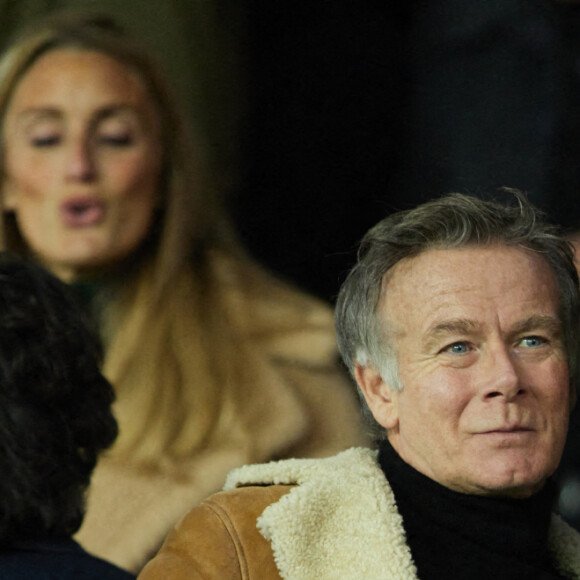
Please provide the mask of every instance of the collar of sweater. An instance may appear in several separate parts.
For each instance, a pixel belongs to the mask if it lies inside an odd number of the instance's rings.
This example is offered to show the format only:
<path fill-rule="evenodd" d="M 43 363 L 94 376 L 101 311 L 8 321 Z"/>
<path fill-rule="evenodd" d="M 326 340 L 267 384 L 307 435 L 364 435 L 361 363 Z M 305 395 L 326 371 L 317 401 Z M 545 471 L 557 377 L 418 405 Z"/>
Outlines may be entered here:
<path fill-rule="evenodd" d="M 230 472 L 224 490 L 250 485 L 287 484 L 296 485 L 291 491 L 266 509 L 258 520 L 258 527 L 263 536 L 270 542 L 281 577 L 286 580 L 327 580 L 339 578 L 372 578 L 376 580 L 417 580 L 417 573 L 406 540 L 401 517 L 397 509 L 393 492 L 377 461 L 377 453 L 370 450 L 353 448 L 327 459 L 293 459 L 259 465 L 245 466 Z M 570 578 L 580 578 L 580 535 L 557 517 L 553 515 L 549 538 L 552 551 L 561 571 Z"/>
<path fill-rule="evenodd" d="M 487 497 L 455 492 L 430 479 L 403 461 L 387 441 L 382 441 L 379 454 L 379 463 L 394 493 L 398 509 L 402 516 L 409 545 L 421 577 L 439 577 L 463 570 L 464 577 L 501 577 L 501 570 L 505 570 L 504 576 L 512 579 L 515 569 L 522 573 L 543 570 L 547 575 L 552 568 L 548 540 L 555 489 L 550 481 L 538 494 L 526 499 Z M 453 546 L 454 557 L 451 561 L 446 546 Z M 481 571 L 478 576 L 474 568 Z"/>

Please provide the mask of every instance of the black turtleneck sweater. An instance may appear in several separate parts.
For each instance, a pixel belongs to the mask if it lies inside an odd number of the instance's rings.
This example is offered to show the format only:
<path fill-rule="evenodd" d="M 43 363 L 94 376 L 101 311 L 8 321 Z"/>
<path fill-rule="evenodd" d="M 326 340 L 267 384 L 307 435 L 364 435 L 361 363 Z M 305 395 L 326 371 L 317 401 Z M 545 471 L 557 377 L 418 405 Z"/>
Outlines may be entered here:
<path fill-rule="evenodd" d="M 551 561 L 548 546 L 548 533 L 554 494 L 552 485 L 546 485 L 542 491 L 527 499 L 494 498 L 464 494 L 452 491 L 418 472 L 402 460 L 386 440 L 380 447 L 379 462 L 393 490 L 398 508 L 402 516 L 408 543 L 421 580 L 563 580 Z"/>

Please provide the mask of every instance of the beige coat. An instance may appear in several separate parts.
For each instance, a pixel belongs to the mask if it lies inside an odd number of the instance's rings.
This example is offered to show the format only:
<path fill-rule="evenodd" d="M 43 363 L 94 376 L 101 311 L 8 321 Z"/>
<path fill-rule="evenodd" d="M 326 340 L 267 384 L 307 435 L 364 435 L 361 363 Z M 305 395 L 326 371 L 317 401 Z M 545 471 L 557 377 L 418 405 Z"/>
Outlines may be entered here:
<path fill-rule="evenodd" d="M 252 456 L 234 440 L 226 441 L 218 448 L 211 448 L 176 468 L 169 463 L 163 471 L 150 472 L 134 465 L 105 457 L 99 462 L 92 481 L 86 519 L 76 538 L 87 550 L 131 571 L 137 572 L 155 553 L 170 530 L 182 516 L 208 496 L 220 490 L 227 475 L 233 468 L 252 462 L 291 457 L 320 457 L 333 454 L 348 447 L 368 443 L 362 427 L 354 388 L 338 363 L 331 309 L 318 301 L 283 285 L 251 306 L 252 320 L 241 314 L 248 308 L 247 297 L 238 294 L 233 283 L 229 299 L 232 309 L 239 309 L 245 332 L 256 337 L 256 355 L 252 361 L 255 384 L 251 395 L 256 399 L 252 420 L 255 447 Z"/>
<path fill-rule="evenodd" d="M 321 460 L 291 460 L 236 469 L 228 478 L 225 491 L 210 498 L 183 519 L 168 538 L 160 552 L 144 569 L 138 580 L 343 580 L 417 580 L 417 574 L 392 491 L 376 459 L 376 453 L 366 449 L 351 449 L 334 457 Z M 552 520 L 549 540 L 557 567 L 566 578 L 580 578 L 580 535 L 554 514 Z"/>

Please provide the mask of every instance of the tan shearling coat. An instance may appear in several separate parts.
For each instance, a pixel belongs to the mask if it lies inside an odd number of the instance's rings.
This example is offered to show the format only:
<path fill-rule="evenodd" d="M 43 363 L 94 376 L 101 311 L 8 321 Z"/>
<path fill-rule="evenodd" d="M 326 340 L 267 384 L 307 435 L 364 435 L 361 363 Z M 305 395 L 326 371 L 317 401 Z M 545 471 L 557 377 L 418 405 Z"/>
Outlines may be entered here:
<path fill-rule="evenodd" d="M 138 580 L 303 580 L 417 580 L 416 569 L 406 542 L 401 517 L 397 510 L 393 493 L 376 460 L 376 453 L 366 449 L 351 449 L 334 457 L 320 460 L 291 460 L 239 468 L 229 475 L 224 492 L 214 495 L 185 517 L 168 538 L 160 552 L 144 569 Z M 557 567 L 567 579 L 580 578 L 580 535 L 554 514 L 550 532 L 550 545 Z"/>
<path fill-rule="evenodd" d="M 331 309 L 321 302 L 284 285 L 278 285 L 269 294 L 259 293 L 251 298 L 240 293 L 230 262 L 225 261 L 217 266 L 222 268 L 222 287 L 227 289 L 228 309 L 238 327 L 236 331 L 246 333 L 254 344 L 251 370 L 253 378 L 252 395 L 255 399 L 250 420 L 254 444 L 251 453 L 237 442 L 235 436 L 176 466 L 169 460 L 164 470 L 148 471 L 136 465 L 105 457 L 101 459 L 95 471 L 91 485 L 86 518 L 76 538 L 88 551 L 133 572 L 138 572 L 156 552 L 171 529 L 188 511 L 210 495 L 220 490 L 227 475 L 234 468 L 249 463 L 291 457 L 324 457 L 354 445 L 367 445 L 354 388 L 338 362 Z"/>

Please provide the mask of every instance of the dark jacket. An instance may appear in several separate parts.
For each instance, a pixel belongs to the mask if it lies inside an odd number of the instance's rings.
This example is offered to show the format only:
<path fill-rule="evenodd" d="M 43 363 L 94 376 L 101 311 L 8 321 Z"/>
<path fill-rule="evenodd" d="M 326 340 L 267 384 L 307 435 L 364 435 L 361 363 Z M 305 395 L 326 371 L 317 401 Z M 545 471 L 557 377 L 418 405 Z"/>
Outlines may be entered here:
<path fill-rule="evenodd" d="M 0 578 L 6 580 L 132 580 L 135 576 L 105 561 L 90 554 L 84 550 L 72 539 L 65 538 L 26 542 L 20 543 L 9 550 L 0 551 Z"/>

